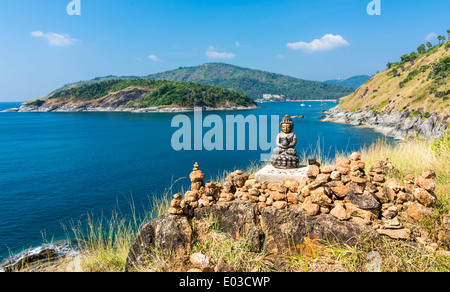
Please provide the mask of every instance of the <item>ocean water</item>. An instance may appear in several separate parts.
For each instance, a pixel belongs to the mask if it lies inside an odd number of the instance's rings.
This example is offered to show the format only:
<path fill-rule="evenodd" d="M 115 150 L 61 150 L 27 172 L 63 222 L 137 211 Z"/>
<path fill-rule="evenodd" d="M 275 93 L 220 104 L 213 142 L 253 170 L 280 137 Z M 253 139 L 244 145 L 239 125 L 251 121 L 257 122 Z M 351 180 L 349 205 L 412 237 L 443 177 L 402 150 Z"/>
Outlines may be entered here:
<path fill-rule="evenodd" d="M 62 224 L 69 226 L 71 220 L 76 222 L 89 214 L 110 214 L 112 210 L 119 208 L 122 212 L 132 211 L 128 202 L 133 199 L 137 214 L 148 207 L 153 196 L 157 196 L 172 185 L 174 192 L 190 184 L 188 177 L 195 162 L 199 163 L 207 178 L 212 179 L 225 170 L 244 169 L 253 162 L 260 160 L 261 151 L 182 151 L 174 151 L 171 144 L 172 135 L 179 128 L 172 128 L 171 123 L 176 114 L 166 113 L 143 114 L 121 113 L 0 113 L 0 260 L 10 255 L 42 244 L 44 238 L 48 240 L 67 239 Z M 316 102 L 305 103 L 306 107 L 301 107 L 299 102 L 264 103 L 260 109 L 231 112 L 203 112 L 203 117 L 213 114 L 223 118 L 227 115 L 279 115 L 281 120 L 284 115 L 305 115 L 306 119 L 295 119 L 295 132 L 298 138 L 297 151 L 311 153 L 320 145 L 322 152 L 331 157 L 337 152 L 350 152 L 383 138 L 394 143 L 394 139 L 386 137 L 372 130 L 345 125 L 321 122 L 317 117 L 322 115 L 321 111 L 330 108 L 336 104 L 322 105 Z M 0 104 L 0 110 L 19 106 L 17 103 Z M 194 113 L 185 113 L 193 120 Z"/>

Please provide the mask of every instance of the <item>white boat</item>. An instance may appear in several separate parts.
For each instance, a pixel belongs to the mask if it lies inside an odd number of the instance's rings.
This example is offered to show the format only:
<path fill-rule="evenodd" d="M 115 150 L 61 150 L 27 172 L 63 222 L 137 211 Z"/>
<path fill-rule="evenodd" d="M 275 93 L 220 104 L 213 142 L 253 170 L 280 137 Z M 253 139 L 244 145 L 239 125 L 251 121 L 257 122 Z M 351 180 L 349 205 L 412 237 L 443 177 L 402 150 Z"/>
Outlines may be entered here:
<path fill-rule="evenodd" d="M 305 105 L 306 104 L 301 104 L 301 107 L 304 107 Z"/>

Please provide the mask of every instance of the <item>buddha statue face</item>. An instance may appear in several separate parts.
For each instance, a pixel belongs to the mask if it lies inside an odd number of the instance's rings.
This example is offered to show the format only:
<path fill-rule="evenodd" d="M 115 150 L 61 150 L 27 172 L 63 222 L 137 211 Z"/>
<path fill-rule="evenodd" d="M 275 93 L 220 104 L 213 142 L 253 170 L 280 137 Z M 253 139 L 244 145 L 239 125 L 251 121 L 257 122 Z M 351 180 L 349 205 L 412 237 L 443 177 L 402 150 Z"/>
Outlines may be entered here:
<path fill-rule="evenodd" d="M 294 127 L 294 125 L 290 123 L 282 123 L 280 126 L 282 132 L 288 134 L 292 132 Z"/>
<path fill-rule="evenodd" d="M 292 132 L 294 127 L 292 120 L 289 115 L 286 115 L 283 119 L 280 124 L 281 131 L 286 134 L 288 134 Z"/>

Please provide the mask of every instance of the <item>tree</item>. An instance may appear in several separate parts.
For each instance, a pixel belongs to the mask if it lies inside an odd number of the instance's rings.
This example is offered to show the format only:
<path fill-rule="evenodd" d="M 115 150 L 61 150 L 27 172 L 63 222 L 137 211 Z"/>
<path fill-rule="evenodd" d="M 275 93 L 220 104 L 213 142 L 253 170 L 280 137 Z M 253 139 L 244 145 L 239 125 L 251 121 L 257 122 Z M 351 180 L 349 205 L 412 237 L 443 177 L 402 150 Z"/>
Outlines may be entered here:
<path fill-rule="evenodd" d="M 410 61 L 411 59 L 410 55 L 406 54 L 402 56 L 401 57 L 401 62 L 405 63 L 406 62 Z"/>
<path fill-rule="evenodd" d="M 397 77 L 397 73 L 398 73 L 397 69 L 394 68 L 392 71 L 393 75 L 393 77 Z"/>
<path fill-rule="evenodd" d="M 446 37 L 445 39 L 445 36 L 438 36 L 439 43 L 440 45 L 441 41 L 445 41 Z"/>
<path fill-rule="evenodd" d="M 448 38 L 450 41 L 450 29 L 447 30 Z"/>
<path fill-rule="evenodd" d="M 429 66 L 427 65 L 423 65 L 420 67 L 420 71 L 423 73 L 422 76 L 422 80 L 424 79 L 424 73 L 428 70 Z"/>
<path fill-rule="evenodd" d="M 390 62 L 388 62 L 386 66 L 387 66 L 388 70 L 389 69 L 391 68 L 393 64 Z"/>
<path fill-rule="evenodd" d="M 426 45 L 428 48 L 431 48 L 432 46 L 431 42 L 427 42 Z"/>
<path fill-rule="evenodd" d="M 417 50 L 419 54 L 425 51 L 426 51 L 426 47 L 425 44 L 421 44 L 417 49 Z"/>

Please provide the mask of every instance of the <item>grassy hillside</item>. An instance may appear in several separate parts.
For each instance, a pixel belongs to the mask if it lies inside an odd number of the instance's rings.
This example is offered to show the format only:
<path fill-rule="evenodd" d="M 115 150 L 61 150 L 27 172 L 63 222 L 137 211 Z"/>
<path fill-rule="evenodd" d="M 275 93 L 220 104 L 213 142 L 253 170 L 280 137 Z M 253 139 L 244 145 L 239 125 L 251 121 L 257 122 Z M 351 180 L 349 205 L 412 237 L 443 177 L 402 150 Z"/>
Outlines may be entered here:
<path fill-rule="evenodd" d="M 123 90 L 136 88 L 145 90 L 138 93 L 126 100 L 125 106 L 132 108 L 143 108 L 159 106 L 178 106 L 185 107 L 202 106 L 215 107 L 223 105 L 234 105 L 245 106 L 254 105 L 254 102 L 244 94 L 216 87 L 191 83 L 153 80 L 149 79 L 130 79 L 128 80 L 114 79 L 80 86 L 58 92 L 52 95 L 46 100 L 38 100 L 28 103 L 28 105 L 39 106 L 51 103 L 70 103 L 77 104 L 81 102 L 96 102 L 100 103 L 106 99 L 119 99 Z"/>
<path fill-rule="evenodd" d="M 383 113 L 390 113 L 407 110 L 416 114 L 421 114 L 425 117 L 435 112 L 440 116 L 446 116 L 450 114 L 450 104 L 449 100 L 450 86 L 450 42 L 448 41 L 425 50 L 425 45 L 420 46 L 417 52 L 413 52 L 402 56 L 400 62 L 392 63 L 387 63 L 388 69 L 376 75 L 354 92 L 342 99 L 339 107 L 346 111 L 358 111 L 356 110 L 373 111 Z"/>
<path fill-rule="evenodd" d="M 263 94 L 281 94 L 292 100 L 297 99 L 336 99 L 351 93 L 354 89 L 348 87 L 320 82 L 303 80 L 279 74 L 272 73 L 220 63 L 209 63 L 200 66 L 181 68 L 174 70 L 147 76 L 148 78 L 160 80 L 164 79 L 166 80 L 192 82 L 220 87 L 234 90 L 245 94 L 254 99 L 261 98 Z"/>

